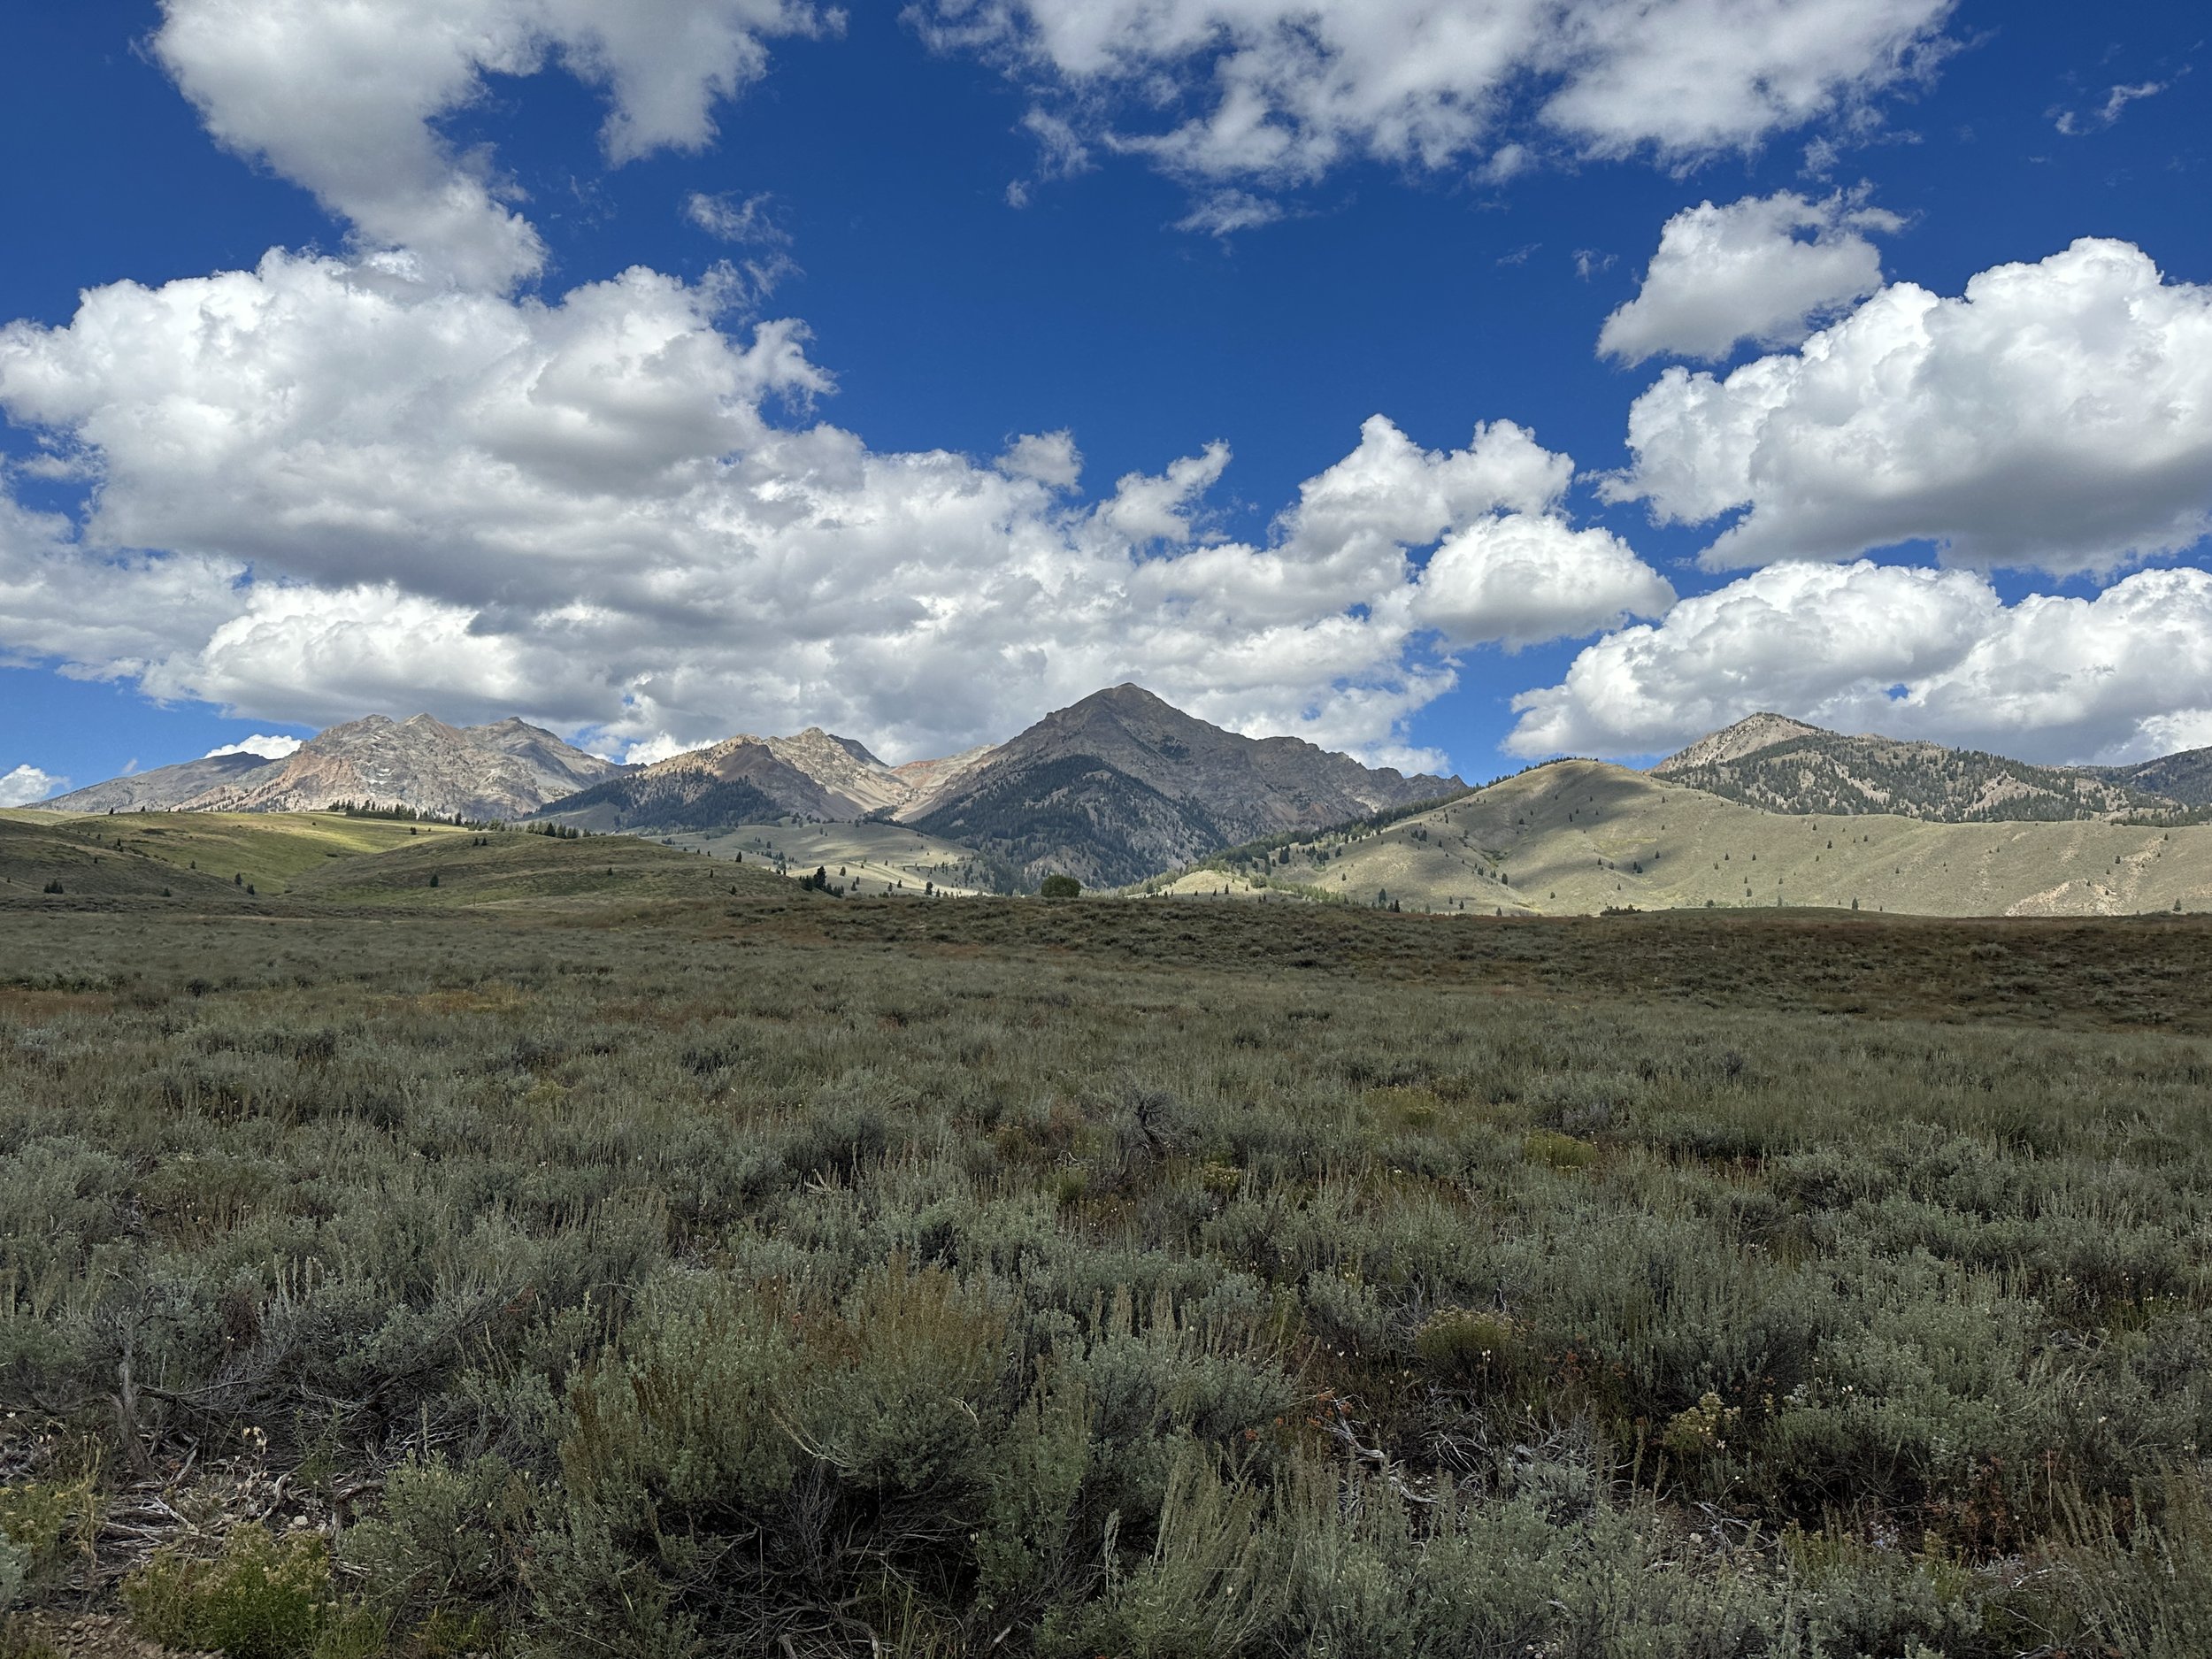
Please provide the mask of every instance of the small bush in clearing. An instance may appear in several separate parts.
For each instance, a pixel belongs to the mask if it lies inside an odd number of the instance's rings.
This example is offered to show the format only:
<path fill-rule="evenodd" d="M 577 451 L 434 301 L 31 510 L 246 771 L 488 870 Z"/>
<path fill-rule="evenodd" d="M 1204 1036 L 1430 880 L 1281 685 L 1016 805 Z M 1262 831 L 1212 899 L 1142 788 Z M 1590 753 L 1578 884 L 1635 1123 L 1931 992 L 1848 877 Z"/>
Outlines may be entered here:
<path fill-rule="evenodd" d="M 1594 1160 L 1598 1149 L 1594 1144 L 1556 1131 L 1546 1129 L 1532 1132 L 1524 1143 L 1525 1155 L 1530 1161 L 1563 1171 L 1582 1169 Z"/>
<path fill-rule="evenodd" d="M 1442 1376 L 1463 1381 L 1485 1381 L 1497 1386 L 1509 1381 L 1521 1371 L 1529 1356 L 1526 1334 L 1518 1323 L 1502 1311 L 1472 1311 L 1455 1307 L 1440 1310 L 1423 1324 L 1415 1338 L 1415 1350 L 1425 1366 Z"/>
<path fill-rule="evenodd" d="M 234 1528 L 217 1558 L 196 1560 L 175 1553 L 158 1555 L 125 1583 L 122 1594 L 135 1628 L 149 1640 L 176 1649 L 219 1652 L 234 1659 L 296 1659 L 314 1652 L 326 1625 L 339 1625 L 326 1543 L 319 1534 L 277 1539 L 257 1523 Z"/>

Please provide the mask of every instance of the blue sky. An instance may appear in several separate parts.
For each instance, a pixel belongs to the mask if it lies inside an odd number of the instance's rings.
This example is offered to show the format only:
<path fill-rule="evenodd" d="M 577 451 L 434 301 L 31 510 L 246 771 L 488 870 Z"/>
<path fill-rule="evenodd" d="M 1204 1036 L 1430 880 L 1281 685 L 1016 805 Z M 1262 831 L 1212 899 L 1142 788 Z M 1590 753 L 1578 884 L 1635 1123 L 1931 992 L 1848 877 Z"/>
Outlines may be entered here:
<path fill-rule="evenodd" d="M 2200 571 L 2212 472 L 2212 253 L 2202 21 L 2184 7 L 1816 0 L 1670 0 L 1649 42 L 1616 40 L 1596 0 L 1565 8 L 1587 29 L 1475 50 L 1451 25 L 1526 26 L 1525 2 L 1186 0 L 1153 10 L 1038 0 L 818 10 L 793 0 L 403 0 L 438 27 L 353 30 L 342 0 L 116 2 L 0 17 L 0 120 L 7 130 L 0 351 L 0 771 L 16 798 L 378 710 L 470 720 L 518 710 L 620 756 L 821 722 L 902 759 L 1003 734 L 1099 684 L 1134 677 L 1210 718 L 1483 778 L 1555 749 L 1645 757 L 1755 708 L 2053 758 L 2117 758 L 2212 741 L 2212 582 Z M 1601 357 L 1600 331 L 1642 291 L 1628 350 Z"/>

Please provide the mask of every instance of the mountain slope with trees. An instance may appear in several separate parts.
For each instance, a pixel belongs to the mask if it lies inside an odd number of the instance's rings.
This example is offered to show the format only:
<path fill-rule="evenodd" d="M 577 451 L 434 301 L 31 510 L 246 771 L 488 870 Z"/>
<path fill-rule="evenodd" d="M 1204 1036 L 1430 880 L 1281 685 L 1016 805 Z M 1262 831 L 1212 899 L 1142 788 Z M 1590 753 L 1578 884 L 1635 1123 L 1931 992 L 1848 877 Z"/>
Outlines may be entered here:
<path fill-rule="evenodd" d="M 2077 916 L 2212 911 L 2212 826 L 2160 827 L 2097 818 L 1947 824 L 1889 814 L 1778 814 L 1637 771 L 1592 761 L 1553 762 L 1415 814 L 1233 849 L 1148 887 L 1187 893 L 1310 899 L 1474 915 L 1586 915 L 1613 910 L 1805 907 L 1940 916 Z"/>
<path fill-rule="evenodd" d="M 1751 717 L 1655 764 L 1653 775 L 1768 811 L 1799 815 L 1886 814 L 1949 823 L 2055 821 L 2178 813 L 2185 803 L 2154 787 L 2162 761 L 2134 768 L 2039 766 L 1982 751 L 1954 749 L 1933 743 L 1834 733 L 1770 714 Z M 2212 799 L 2212 767 L 2206 767 L 2200 785 Z"/>

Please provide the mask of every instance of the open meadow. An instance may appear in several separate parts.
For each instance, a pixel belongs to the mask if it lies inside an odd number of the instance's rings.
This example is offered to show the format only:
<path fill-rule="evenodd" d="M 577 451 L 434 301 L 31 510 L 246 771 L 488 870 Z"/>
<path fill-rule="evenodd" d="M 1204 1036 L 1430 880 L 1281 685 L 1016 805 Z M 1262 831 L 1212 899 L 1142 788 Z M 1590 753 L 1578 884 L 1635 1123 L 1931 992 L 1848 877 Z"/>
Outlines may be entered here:
<path fill-rule="evenodd" d="M 2212 1649 L 2212 926 L 2200 918 L 1952 923 L 1778 911 L 1502 920 L 1173 901 L 838 900 L 639 842 L 505 835 L 465 847 L 405 836 L 364 860 L 303 865 L 250 902 L 0 895 L 0 1564 L 25 1597 L 9 1644 L 151 1642 L 259 1659 L 394 1654 L 1204 1655 L 2200 1655 Z"/>

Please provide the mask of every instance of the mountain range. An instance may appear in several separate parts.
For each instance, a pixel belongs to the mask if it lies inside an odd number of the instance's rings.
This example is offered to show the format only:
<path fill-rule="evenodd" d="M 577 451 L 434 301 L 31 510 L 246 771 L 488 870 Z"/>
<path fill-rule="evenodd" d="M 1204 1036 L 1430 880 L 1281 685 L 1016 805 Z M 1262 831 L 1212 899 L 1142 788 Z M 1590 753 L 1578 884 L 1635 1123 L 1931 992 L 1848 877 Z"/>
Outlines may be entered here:
<path fill-rule="evenodd" d="M 1824 730 L 1777 714 L 1762 712 L 1709 735 L 1652 767 L 1653 775 L 1768 811 L 1790 814 L 1883 814 L 1947 823 L 2053 821 L 2179 815 L 2212 803 L 2212 749 L 2200 749 L 2121 767 L 2039 766 L 1978 750 Z"/>
<path fill-rule="evenodd" d="M 548 731 L 514 718 L 477 727 L 455 727 L 421 713 L 402 722 L 380 714 L 326 729 L 282 759 L 245 755 L 218 756 L 119 779 L 36 803 L 42 810 L 75 813 L 168 810 L 267 812 L 319 810 L 344 803 L 380 809 L 408 808 L 430 816 L 487 820 L 520 818 L 624 770 L 615 764 L 567 744 Z"/>
<path fill-rule="evenodd" d="M 1451 862 L 1382 856 L 1391 848 L 1424 849 L 1433 808 L 1474 822 L 1505 784 L 1472 793 L 1456 778 L 1401 775 L 1290 737 L 1248 738 L 1194 718 L 1135 685 L 1121 685 L 1052 713 L 1006 742 L 895 767 L 858 741 L 814 727 L 788 737 L 740 735 L 643 766 L 621 766 L 517 718 L 474 727 L 375 716 L 325 730 L 286 758 L 219 755 L 100 784 L 38 804 L 61 813 L 189 810 L 257 813 L 320 810 L 344 803 L 470 819 L 531 820 L 791 858 L 836 841 L 835 864 L 858 859 L 889 888 L 933 877 L 949 889 L 1031 890 L 1045 873 L 1068 872 L 1089 887 L 1127 887 L 1187 867 L 1194 890 L 1225 871 L 1254 872 L 1250 844 L 1288 849 L 1303 884 L 1350 896 L 1363 887 L 1462 903 L 1487 894 L 1495 908 L 1548 908 L 1524 888 L 1466 884 Z M 1766 860 L 1784 894 L 1828 889 L 1838 870 L 1775 864 L 1795 843 L 1778 818 L 1867 818 L 1846 840 L 1890 860 L 1888 879 L 1869 865 L 1859 882 L 1873 902 L 1917 908 L 2039 902 L 2048 889 L 2093 906 L 2123 902 L 2124 889 L 2091 866 L 2134 855 L 2092 833 L 1994 843 L 1965 859 L 1994 872 L 1963 885 L 1949 879 L 1955 849 L 1944 841 L 1913 886 L 1903 825 L 2129 825 L 2175 830 L 2212 812 L 2212 749 L 2122 766 L 2039 766 L 1980 751 L 1826 731 L 1778 714 L 1758 714 L 1708 736 L 1640 774 L 1606 767 L 1584 813 L 1609 800 L 1614 821 L 1696 822 L 1724 843 L 1709 877 L 1684 888 L 1597 878 L 1620 861 L 1592 849 L 1536 858 L 1571 908 L 1613 893 L 1662 902 L 1763 897 L 1735 888 L 1731 848 Z M 1679 836 L 1658 829 L 1620 842 L 1665 847 L 1685 869 Z M 1593 833 L 1571 808 L 1572 836 Z M 1740 814 L 1712 818 L 1701 800 Z"/>
<path fill-rule="evenodd" d="M 812 727 L 791 738 L 740 735 L 615 775 L 583 792 L 547 803 L 542 816 L 588 830 L 659 833 L 706 832 L 792 817 L 825 821 L 892 818 L 926 807 L 996 750 L 987 746 L 951 758 L 888 766 L 857 741 Z"/>
<path fill-rule="evenodd" d="M 2212 910 L 2212 826 L 2081 816 L 2060 820 L 1939 821 L 1894 813 L 1782 813 L 1749 806 L 1657 774 L 1584 759 L 1551 762 L 1417 813 L 1386 815 L 1309 837 L 1280 837 L 1230 851 L 1146 885 L 1156 890 L 1211 895 L 1280 897 L 1476 915 L 1589 915 L 1609 910 L 1801 907 L 1937 916 L 2081 916 Z"/>
<path fill-rule="evenodd" d="M 378 715 L 325 730 L 285 759 L 223 755 L 119 779 L 37 804 L 64 813 L 205 810 L 240 812 L 315 811 L 345 803 L 447 818 L 531 819 L 588 830 L 663 837 L 713 834 L 787 821 L 894 823 L 964 849 L 963 862 L 983 884 L 1025 891 L 1046 872 L 1064 872 L 1092 886 L 1118 886 L 1257 835 L 1327 825 L 1462 790 L 1458 779 L 1401 775 L 1291 737 L 1247 738 L 1193 718 L 1136 685 L 1120 685 L 1051 714 L 1007 742 L 893 767 L 856 741 L 813 727 L 789 738 L 741 734 L 643 766 L 618 766 L 517 718 L 480 727 L 453 727 L 424 714 L 402 721 Z"/>
<path fill-rule="evenodd" d="M 741 736 L 619 776 L 546 808 L 540 816 L 580 828 L 657 834 L 699 833 L 789 816 L 830 821 L 879 818 L 971 849 L 998 887 L 1026 891 L 1045 873 L 1065 872 L 1091 886 L 1119 886 L 1227 845 L 1297 826 L 1317 829 L 1389 806 L 1436 798 L 1464 788 L 1459 780 L 1371 768 L 1294 737 L 1247 738 L 1196 719 L 1136 685 L 1120 685 L 1048 715 L 1007 743 L 891 768 L 857 742 L 813 729 L 788 740 Z"/>
<path fill-rule="evenodd" d="M 1315 829 L 1385 809 L 1464 792 L 1461 780 L 1369 767 L 1291 736 L 1248 739 L 1198 720 L 1133 684 L 1094 695 L 1048 717 L 902 810 L 899 817 L 926 833 L 975 848 L 1025 890 L 1045 873 L 1065 872 L 1091 886 L 1121 886 L 1225 845 L 1295 828 Z"/>

